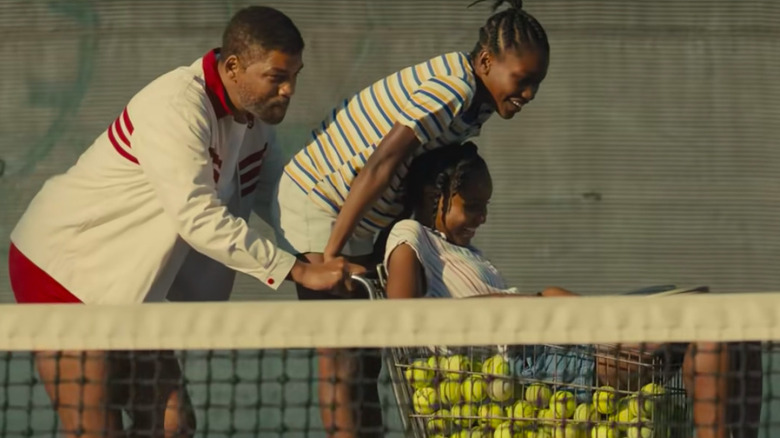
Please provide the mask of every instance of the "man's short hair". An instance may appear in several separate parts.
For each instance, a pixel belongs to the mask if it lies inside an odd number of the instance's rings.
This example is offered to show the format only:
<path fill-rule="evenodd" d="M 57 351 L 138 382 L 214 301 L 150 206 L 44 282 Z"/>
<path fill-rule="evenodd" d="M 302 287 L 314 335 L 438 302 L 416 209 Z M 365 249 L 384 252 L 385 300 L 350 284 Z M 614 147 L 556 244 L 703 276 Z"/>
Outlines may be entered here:
<path fill-rule="evenodd" d="M 252 59 L 264 52 L 276 50 L 288 54 L 300 54 L 304 47 L 303 39 L 298 29 L 290 18 L 280 11 L 271 7 L 259 6 L 252 6 L 240 10 L 231 18 L 223 34 L 221 52 L 223 59 L 232 55 Z"/>

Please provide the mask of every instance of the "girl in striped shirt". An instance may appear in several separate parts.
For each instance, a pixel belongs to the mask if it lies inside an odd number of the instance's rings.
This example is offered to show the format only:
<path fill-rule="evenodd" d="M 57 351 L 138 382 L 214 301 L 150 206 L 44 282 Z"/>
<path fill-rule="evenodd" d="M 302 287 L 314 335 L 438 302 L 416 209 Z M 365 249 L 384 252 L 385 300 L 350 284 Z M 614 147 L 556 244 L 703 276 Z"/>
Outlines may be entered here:
<path fill-rule="evenodd" d="M 414 156 L 447 144 L 457 144 L 479 135 L 483 124 L 494 113 L 509 120 L 534 98 L 547 72 L 550 48 L 545 31 L 537 20 L 522 8 L 522 0 L 491 0 L 494 10 L 507 3 L 509 7 L 493 14 L 479 31 L 478 41 L 470 52 L 451 52 L 403 69 L 374 83 L 338 105 L 313 132 L 307 144 L 287 165 L 277 187 L 272 208 L 272 219 L 279 247 L 313 262 L 328 261 L 340 255 L 352 256 L 354 262 L 367 262 L 371 253 L 375 235 L 393 221 L 403 209 L 398 198 L 401 183 Z M 365 369 L 379 366 L 379 361 L 357 363 L 356 356 L 340 351 L 321 349 L 319 353 L 320 400 L 325 428 L 335 430 L 328 437 L 354 437 L 358 422 L 364 430 L 372 426 L 381 431 L 379 403 L 375 385 L 358 385 L 338 377 L 354 369 Z M 373 405 L 373 414 L 364 409 L 359 422 L 354 409 L 350 409 L 357 392 L 365 394 L 363 406 Z M 338 299 L 339 294 L 324 295 L 296 286 L 299 299 Z"/>
<path fill-rule="evenodd" d="M 476 145 L 468 142 L 462 145 L 446 146 L 420 156 L 411 165 L 404 186 L 404 216 L 415 218 L 401 220 L 377 238 L 377 254 L 383 254 L 387 275 L 386 294 L 391 299 L 425 297 L 458 298 L 491 297 L 576 296 L 564 289 L 550 288 L 539 294 L 522 294 L 507 285 L 500 273 L 471 242 L 478 228 L 486 221 L 488 204 L 492 194 L 492 183 L 486 163 L 478 154 Z M 664 358 L 666 372 L 682 369 L 684 384 L 693 400 L 693 419 L 697 429 L 696 438 L 756 437 L 761 405 L 761 365 L 760 348 L 749 343 L 733 344 L 699 342 L 688 344 L 631 346 L 637 349 L 650 350 Z M 620 368 L 613 361 L 581 353 L 584 346 L 576 349 L 529 348 L 530 356 L 524 355 L 515 360 L 515 372 L 522 376 L 569 384 L 591 385 L 598 373 L 599 381 L 617 388 L 625 388 L 629 379 L 634 380 L 639 367 Z M 590 397 L 584 391 L 577 396 Z"/>

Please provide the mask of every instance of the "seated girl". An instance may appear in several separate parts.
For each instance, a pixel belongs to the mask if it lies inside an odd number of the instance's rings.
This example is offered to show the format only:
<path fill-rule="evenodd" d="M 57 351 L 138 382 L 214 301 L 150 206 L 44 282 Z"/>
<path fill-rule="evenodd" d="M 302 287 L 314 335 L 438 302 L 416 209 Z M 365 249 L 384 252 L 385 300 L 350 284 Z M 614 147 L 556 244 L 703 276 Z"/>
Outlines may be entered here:
<path fill-rule="evenodd" d="M 469 143 L 443 147 L 421 155 L 412 163 L 405 181 L 403 218 L 414 218 L 397 221 L 389 231 L 379 236 L 377 243 L 378 254 L 383 254 L 388 279 L 386 289 L 388 298 L 440 297 L 444 298 L 497 297 L 577 296 L 571 292 L 558 288 L 549 288 L 538 294 L 523 294 L 509 286 L 496 268 L 471 242 L 480 226 L 486 222 L 488 204 L 492 195 L 492 181 L 485 161 L 479 156 L 476 145 Z M 760 352 L 745 353 L 746 348 L 722 348 L 721 344 L 701 342 L 682 346 L 652 346 L 665 353 L 667 365 L 683 371 L 684 384 L 693 401 L 693 416 L 698 438 L 756 437 L 760 413 L 761 379 Z M 554 355 L 543 349 L 540 353 L 516 365 L 519 374 L 550 374 L 567 383 L 591 383 L 598 372 L 600 381 L 618 387 L 627 370 L 619 370 L 606 361 L 593 361 L 580 354 Z M 751 371 L 739 375 L 741 380 L 727 378 L 734 368 Z M 743 403 L 727 403 L 728 398 L 741 395 Z"/>

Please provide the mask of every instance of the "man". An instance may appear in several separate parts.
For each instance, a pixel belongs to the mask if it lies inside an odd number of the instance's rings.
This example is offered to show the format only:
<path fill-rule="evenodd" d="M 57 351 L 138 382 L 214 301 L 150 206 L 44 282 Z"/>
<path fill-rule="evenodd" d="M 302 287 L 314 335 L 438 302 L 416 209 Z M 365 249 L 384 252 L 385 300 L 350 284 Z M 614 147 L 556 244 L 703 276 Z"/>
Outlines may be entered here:
<path fill-rule="evenodd" d="M 17 302 L 68 302 L 125 304 L 164 300 L 173 287 L 178 298 L 227 298 L 236 270 L 254 277 L 274 289 L 286 278 L 318 291 L 336 287 L 360 268 L 338 259 L 322 264 L 308 264 L 279 249 L 249 228 L 246 221 L 252 209 L 264 218 L 273 187 L 281 171 L 282 160 L 272 126 L 283 120 L 302 67 L 303 39 L 293 22 L 282 13 L 269 7 L 249 7 L 238 12 L 226 26 L 221 49 L 215 49 L 188 67 L 179 68 L 159 77 L 134 96 L 118 116 L 68 171 L 49 180 L 35 197 L 12 233 L 8 271 Z M 139 373 L 159 371 L 165 382 L 178 382 L 182 371 L 171 353 L 109 355 L 104 352 L 62 352 L 60 358 L 44 353 L 36 354 L 36 366 L 54 403 L 66 436 L 109 435 L 122 429 L 122 412 L 117 406 L 137 406 L 128 412 L 136 429 L 154 434 L 176 430 L 185 435 L 193 433 L 194 422 L 185 391 L 176 383 L 146 382 L 146 387 L 120 388 L 105 380 L 132 372 L 136 381 L 144 380 Z"/>

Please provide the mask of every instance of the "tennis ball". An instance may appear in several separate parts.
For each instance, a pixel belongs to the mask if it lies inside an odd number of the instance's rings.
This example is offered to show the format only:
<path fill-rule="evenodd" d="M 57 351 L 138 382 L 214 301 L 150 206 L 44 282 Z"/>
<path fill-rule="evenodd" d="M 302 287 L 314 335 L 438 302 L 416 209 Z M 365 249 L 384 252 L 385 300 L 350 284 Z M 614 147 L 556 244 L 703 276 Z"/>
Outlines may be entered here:
<path fill-rule="evenodd" d="M 552 438 L 579 438 L 580 432 L 578 428 L 573 425 L 569 424 L 567 425 L 561 425 L 554 428 L 552 434 Z"/>
<path fill-rule="evenodd" d="M 482 368 L 482 373 L 497 377 L 502 377 L 510 375 L 510 367 L 508 362 L 501 354 L 495 355 L 489 358 L 483 363 Z"/>
<path fill-rule="evenodd" d="M 465 376 L 465 372 L 469 371 L 471 366 L 468 358 L 462 355 L 456 355 L 447 357 L 443 363 L 442 369 L 446 379 L 459 381 Z"/>
<path fill-rule="evenodd" d="M 538 429 L 534 430 L 530 429 L 525 431 L 524 438 L 552 438 L 552 432 L 545 428 L 543 429 Z"/>
<path fill-rule="evenodd" d="M 449 380 L 445 380 L 439 384 L 439 398 L 441 403 L 450 405 L 455 404 L 461 401 L 461 384 L 458 382 Z"/>
<path fill-rule="evenodd" d="M 591 431 L 591 438 L 616 438 L 614 430 L 610 426 L 604 425 L 599 425 L 594 427 Z"/>
<path fill-rule="evenodd" d="M 432 388 L 426 386 L 425 388 L 421 388 L 415 391 L 413 395 L 413 405 L 415 412 L 425 415 L 433 413 L 435 408 L 438 403 L 437 391 Z"/>
<path fill-rule="evenodd" d="M 514 396 L 514 391 L 515 385 L 513 381 L 504 379 L 495 379 L 488 384 L 488 396 L 493 400 L 499 402 L 504 402 L 508 400 Z"/>
<path fill-rule="evenodd" d="M 617 399 L 617 394 L 616 397 L 615 408 L 614 413 L 616 413 L 621 410 L 628 409 L 631 397 L 625 397 Z"/>
<path fill-rule="evenodd" d="M 442 409 L 435 412 L 432 418 L 427 420 L 426 427 L 429 432 L 446 432 L 452 430 L 452 415 L 450 411 L 446 409 Z"/>
<path fill-rule="evenodd" d="M 488 426 L 492 428 L 498 427 L 504 420 L 504 413 L 499 405 L 492 403 L 488 403 L 480 406 L 478 411 L 479 421 L 480 425 Z"/>
<path fill-rule="evenodd" d="M 648 427 L 640 426 L 632 426 L 628 428 L 627 433 L 627 438 L 653 438 L 653 429 Z"/>
<path fill-rule="evenodd" d="M 478 403 L 482 402 L 487 396 L 488 389 L 487 384 L 483 378 L 479 376 L 469 376 L 461 383 L 461 394 L 464 401 L 469 403 L 473 402 Z"/>
<path fill-rule="evenodd" d="M 657 384 L 651 383 L 646 385 L 642 388 L 637 396 L 641 401 L 641 410 L 637 416 L 644 416 L 648 418 L 652 418 L 656 403 L 664 395 L 666 391 L 664 387 Z"/>
<path fill-rule="evenodd" d="M 432 356 L 427 359 L 427 361 L 428 367 L 433 369 L 435 370 L 439 370 L 443 369 L 443 365 L 445 360 L 446 360 L 446 357 L 440 356 Z"/>
<path fill-rule="evenodd" d="M 665 388 L 661 385 L 654 383 L 649 383 L 642 387 L 640 391 L 643 394 L 654 396 L 659 396 L 665 394 Z"/>
<path fill-rule="evenodd" d="M 645 398 L 642 395 L 630 397 L 628 403 L 628 408 L 630 412 L 633 417 L 641 417 L 652 418 L 654 407 L 653 402 Z"/>
<path fill-rule="evenodd" d="M 603 386 L 594 393 L 593 398 L 593 403 L 599 413 L 604 414 L 610 414 L 615 412 L 615 399 L 614 388 L 607 386 Z"/>
<path fill-rule="evenodd" d="M 552 427 L 556 424 L 554 412 L 550 409 L 542 409 L 537 411 L 536 416 L 539 424 L 544 427 Z"/>
<path fill-rule="evenodd" d="M 567 419 L 573 416 L 576 406 L 576 399 L 573 393 L 569 391 L 558 391 L 550 398 L 550 407 L 553 411 L 556 418 Z"/>
<path fill-rule="evenodd" d="M 474 428 L 469 430 L 465 429 L 460 432 L 461 435 L 457 438 L 488 438 L 491 436 L 490 432 L 479 428 Z"/>
<path fill-rule="evenodd" d="M 512 406 L 507 407 L 507 416 L 511 418 L 517 426 L 524 427 L 532 424 L 535 414 L 535 408 L 531 403 L 524 400 L 519 400 Z"/>
<path fill-rule="evenodd" d="M 477 409 L 474 405 L 470 404 L 464 404 L 452 407 L 451 413 L 453 418 L 453 422 L 457 425 L 461 427 L 470 427 L 476 419 L 478 415 Z"/>
<path fill-rule="evenodd" d="M 507 421 L 500 424 L 494 429 L 493 438 L 512 438 L 512 428 L 511 423 Z"/>
<path fill-rule="evenodd" d="M 416 389 L 431 386 L 435 375 L 435 372 L 429 368 L 428 362 L 424 360 L 415 360 L 410 367 L 405 370 L 405 376 L 408 382 Z"/>
<path fill-rule="evenodd" d="M 548 408 L 550 399 L 552 396 L 552 391 L 546 385 L 539 383 L 535 383 L 526 387 L 525 396 L 525 400 L 531 403 L 538 408 Z"/>
<path fill-rule="evenodd" d="M 632 416 L 628 408 L 624 408 L 617 412 L 615 416 L 614 421 L 618 423 L 616 426 L 618 430 L 622 431 L 626 431 L 631 420 L 635 418 L 635 416 Z"/>
<path fill-rule="evenodd" d="M 596 421 L 599 419 L 599 415 L 597 411 L 592 403 L 583 403 L 576 407 L 573 417 L 574 420 L 579 421 L 591 423 Z"/>

